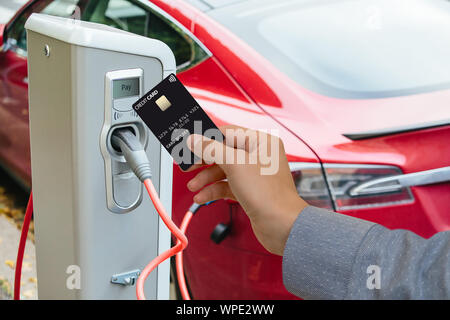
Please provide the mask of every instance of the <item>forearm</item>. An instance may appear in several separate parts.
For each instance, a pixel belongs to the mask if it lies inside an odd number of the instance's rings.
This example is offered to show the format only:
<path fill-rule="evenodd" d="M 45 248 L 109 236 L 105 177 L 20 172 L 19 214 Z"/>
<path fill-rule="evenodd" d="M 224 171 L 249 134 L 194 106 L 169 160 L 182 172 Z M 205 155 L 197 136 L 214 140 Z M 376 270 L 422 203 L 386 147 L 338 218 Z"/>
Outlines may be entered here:
<path fill-rule="evenodd" d="M 405 230 L 389 230 L 379 225 L 358 219 L 312 207 L 307 207 L 300 214 L 293 226 L 285 248 L 283 260 L 283 278 L 286 288 L 297 296 L 307 299 L 409 299 L 432 298 L 448 298 L 450 293 L 450 233 L 443 232 L 427 240 Z M 376 272 L 380 273 L 379 283 L 375 282 Z"/>

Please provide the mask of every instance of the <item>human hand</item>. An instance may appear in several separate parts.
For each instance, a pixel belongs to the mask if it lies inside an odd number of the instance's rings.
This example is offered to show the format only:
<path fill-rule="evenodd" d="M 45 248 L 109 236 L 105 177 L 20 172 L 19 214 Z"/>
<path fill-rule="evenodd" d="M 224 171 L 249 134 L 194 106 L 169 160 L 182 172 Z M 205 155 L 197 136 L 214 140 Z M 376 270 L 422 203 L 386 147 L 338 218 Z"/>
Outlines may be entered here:
<path fill-rule="evenodd" d="M 225 126 L 220 128 L 225 137 L 224 143 L 209 139 L 200 135 L 191 135 L 188 139 L 188 146 L 196 155 L 202 159 L 202 164 L 193 166 L 192 170 L 201 167 L 205 167 L 195 177 L 188 182 L 187 187 L 193 192 L 198 192 L 194 197 L 195 202 L 201 204 L 211 201 L 224 198 L 236 200 L 240 203 L 249 218 L 255 235 L 260 243 L 271 253 L 282 255 L 292 226 L 298 215 L 307 204 L 298 194 L 291 174 L 282 141 L 277 137 L 261 132 L 235 126 Z"/>

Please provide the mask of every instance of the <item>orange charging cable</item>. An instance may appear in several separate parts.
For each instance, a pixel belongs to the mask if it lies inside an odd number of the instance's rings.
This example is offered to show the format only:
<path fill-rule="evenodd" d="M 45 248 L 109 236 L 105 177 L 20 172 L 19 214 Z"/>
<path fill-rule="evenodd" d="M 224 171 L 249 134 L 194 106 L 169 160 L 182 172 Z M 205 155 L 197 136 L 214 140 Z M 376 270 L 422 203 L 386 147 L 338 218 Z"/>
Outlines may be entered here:
<path fill-rule="evenodd" d="M 178 281 L 179 289 L 181 293 L 183 300 L 191 300 L 187 287 L 185 279 L 183 261 L 183 251 L 181 251 L 176 254 L 176 272 Z M 180 228 L 182 233 L 185 234 L 188 226 L 194 214 L 190 211 L 187 211 L 182 221 Z"/>
<path fill-rule="evenodd" d="M 185 249 L 188 244 L 188 240 L 184 234 L 175 224 L 170 218 L 166 212 L 150 179 L 145 179 L 144 184 L 153 203 L 159 215 L 165 224 L 178 240 L 175 246 L 166 251 L 159 255 L 146 266 L 137 280 L 136 289 L 137 300 L 145 300 L 144 287 L 145 281 L 151 272 L 160 264 L 167 259 L 181 252 Z"/>
<path fill-rule="evenodd" d="M 194 204 L 188 211 L 186 215 L 187 219 L 183 231 L 178 228 L 166 212 L 160 200 L 151 180 L 151 167 L 144 147 L 137 138 L 135 134 L 128 128 L 123 128 L 114 131 L 111 140 L 112 145 L 123 153 L 124 157 L 139 180 L 143 182 L 153 204 L 159 215 L 167 227 L 175 236 L 177 240 L 175 246 L 164 252 L 159 255 L 148 264 L 144 269 L 137 280 L 136 289 L 137 300 L 141 300 L 145 299 L 144 284 L 150 273 L 160 264 L 169 258 L 180 253 L 178 260 L 182 262 L 177 264 L 177 271 L 184 299 L 189 299 L 189 295 L 186 286 L 184 278 L 181 252 L 185 249 L 188 244 L 188 240 L 184 234 L 190 219 L 200 205 Z"/>

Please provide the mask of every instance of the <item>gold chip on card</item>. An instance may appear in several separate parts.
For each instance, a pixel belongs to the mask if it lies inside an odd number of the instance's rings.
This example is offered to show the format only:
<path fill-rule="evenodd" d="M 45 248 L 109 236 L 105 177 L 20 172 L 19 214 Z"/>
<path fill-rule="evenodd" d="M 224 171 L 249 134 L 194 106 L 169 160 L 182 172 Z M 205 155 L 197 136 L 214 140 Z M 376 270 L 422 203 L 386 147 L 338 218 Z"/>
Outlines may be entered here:
<path fill-rule="evenodd" d="M 167 99 L 165 95 L 163 95 L 155 101 L 159 108 L 163 111 L 167 110 L 171 105 L 170 101 Z"/>

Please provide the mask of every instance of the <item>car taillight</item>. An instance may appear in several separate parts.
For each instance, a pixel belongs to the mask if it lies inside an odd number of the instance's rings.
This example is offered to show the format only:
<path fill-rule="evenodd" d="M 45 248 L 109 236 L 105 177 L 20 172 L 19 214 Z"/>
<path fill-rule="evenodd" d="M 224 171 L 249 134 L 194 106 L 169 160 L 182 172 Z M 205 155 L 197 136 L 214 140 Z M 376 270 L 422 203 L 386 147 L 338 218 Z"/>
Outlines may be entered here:
<path fill-rule="evenodd" d="M 403 186 L 396 180 L 391 178 L 402 175 L 401 169 L 393 166 L 373 165 L 349 165 L 325 164 L 324 166 L 327 179 L 334 202 L 336 210 L 341 211 L 372 207 L 388 206 L 413 202 L 414 199 L 409 188 Z"/>
<path fill-rule="evenodd" d="M 409 188 L 402 186 L 400 182 L 395 179 L 396 176 L 401 176 L 402 172 L 399 168 L 392 166 L 377 165 L 339 164 L 324 164 L 324 173 L 319 164 L 295 163 L 290 163 L 291 169 L 298 192 L 305 200 L 312 205 L 331 209 L 333 204 L 335 210 L 339 211 L 352 210 L 364 208 L 386 206 L 408 203 L 415 201 Z M 326 197 L 328 194 L 328 202 Z"/>
<path fill-rule="evenodd" d="M 307 203 L 314 206 L 333 210 L 333 206 L 329 191 L 324 176 L 321 165 L 313 163 L 289 163 L 290 167 L 298 193 Z"/>

